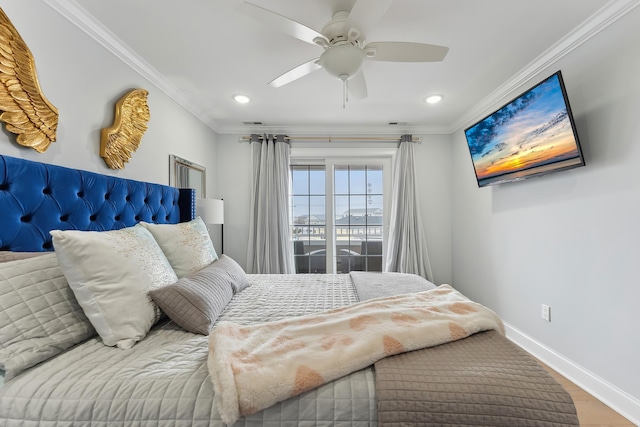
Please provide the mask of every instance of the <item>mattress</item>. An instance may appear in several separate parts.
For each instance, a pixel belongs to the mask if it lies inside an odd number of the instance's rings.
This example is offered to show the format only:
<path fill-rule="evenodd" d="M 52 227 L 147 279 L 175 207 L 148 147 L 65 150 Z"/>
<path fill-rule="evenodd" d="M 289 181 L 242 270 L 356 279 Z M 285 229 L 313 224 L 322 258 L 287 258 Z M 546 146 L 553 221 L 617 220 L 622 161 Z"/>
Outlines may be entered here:
<path fill-rule="evenodd" d="M 264 426 L 271 427 L 316 426 L 361 427 L 382 425 L 392 426 L 409 425 L 514 425 L 543 426 L 578 425 L 570 396 L 534 360 L 500 335 L 483 333 L 455 342 L 383 359 L 374 366 L 360 370 L 241 419 L 235 423 L 235 427 Z M 0 390 L 0 426 L 75 426 L 224 426 L 213 399 L 214 393 L 207 366 L 208 337 L 187 332 L 166 319 L 151 330 L 146 338 L 129 350 L 107 347 L 96 337 L 76 346 L 53 359 L 29 369 L 6 383 Z M 311 314 L 359 302 L 358 290 L 373 279 L 363 274 L 353 283 L 349 275 L 249 275 L 250 286 L 234 296 L 218 319 L 247 325 Z M 389 292 L 389 287 L 378 286 L 369 297 Z M 393 289 L 399 291 L 401 283 Z"/>
<path fill-rule="evenodd" d="M 0 425 L 9 426 L 224 426 L 213 403 L 213 389 L 207 368 L 207 337 L 183 331 L 173 323 L 165 321 L 155 327 L 145 339 L 129 350 L 107 347 L 96 337 L 81 344 L 55 358 L 34 367 L 5 383 L 0 392 Z M 314 313 L 351 304 L 358 300 L 349 275 L 249 275 L 251 286 L 235 296 L 219 319 L 249 324 Z M 261 411 L 237 422 L 234 426 L 375 426 L 377 417 L 373 368 L 367 368 Z"/>

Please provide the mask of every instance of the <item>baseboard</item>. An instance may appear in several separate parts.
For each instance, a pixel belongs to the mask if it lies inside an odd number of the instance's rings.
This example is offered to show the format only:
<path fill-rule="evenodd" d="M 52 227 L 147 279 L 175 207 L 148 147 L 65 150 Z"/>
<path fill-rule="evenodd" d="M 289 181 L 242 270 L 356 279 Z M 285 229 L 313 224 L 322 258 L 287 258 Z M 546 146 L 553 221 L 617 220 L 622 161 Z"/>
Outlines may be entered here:
<path fill-rule="evenodd" d="M 541 343 L 508 324 L 505 324 L 507 338 L 512 341 L 574 383 L 635 424 L 640 426 L 640 401 L 622 390 Z"/>

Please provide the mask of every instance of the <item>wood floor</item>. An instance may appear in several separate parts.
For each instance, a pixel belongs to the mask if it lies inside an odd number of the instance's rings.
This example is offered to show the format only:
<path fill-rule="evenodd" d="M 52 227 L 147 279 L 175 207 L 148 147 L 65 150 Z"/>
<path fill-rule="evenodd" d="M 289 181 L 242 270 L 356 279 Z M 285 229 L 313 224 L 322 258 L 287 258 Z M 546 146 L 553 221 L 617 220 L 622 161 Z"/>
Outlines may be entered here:
<path fill-rule="evenodd" d="M 538 362 L 569 392 L 573 399 L 581 426 L 586 427 L 621 427 L 636 426 L 634 424 L 614 411 L 594 397 L 540 361 Z"/>

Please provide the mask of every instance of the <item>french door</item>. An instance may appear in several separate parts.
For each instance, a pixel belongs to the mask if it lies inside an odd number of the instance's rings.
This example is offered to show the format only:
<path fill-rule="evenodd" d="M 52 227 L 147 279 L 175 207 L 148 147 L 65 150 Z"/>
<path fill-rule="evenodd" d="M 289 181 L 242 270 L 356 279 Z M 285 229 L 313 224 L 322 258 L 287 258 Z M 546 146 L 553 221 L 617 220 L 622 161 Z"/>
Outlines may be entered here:
<path fill-rule="evenodd" d="M 385 190 L 389 187 L 385 173 L 389 162 L 385 159 L 371 159 L 356 161 L 352 159 L 325 159 L 321 164 L 306 164 L 300 162 L 291 166 L 291 202 L 290 207 L 293 245 L 297 273 L 347 273 L 351 271 L 382 271 L 386 234 Z"/>

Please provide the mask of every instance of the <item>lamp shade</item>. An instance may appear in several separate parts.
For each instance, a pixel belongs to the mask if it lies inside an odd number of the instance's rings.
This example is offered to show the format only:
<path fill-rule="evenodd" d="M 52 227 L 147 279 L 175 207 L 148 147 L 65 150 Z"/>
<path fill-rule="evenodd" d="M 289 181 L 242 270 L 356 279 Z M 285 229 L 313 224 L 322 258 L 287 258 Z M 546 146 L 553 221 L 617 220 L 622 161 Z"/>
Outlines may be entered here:
<path fill-rule="evenodd" d="M 201 198 L 196 200 L 196 212 L 201 218 L 205 224 L 224 224 L 224 201 L 220 199 Z"/>

